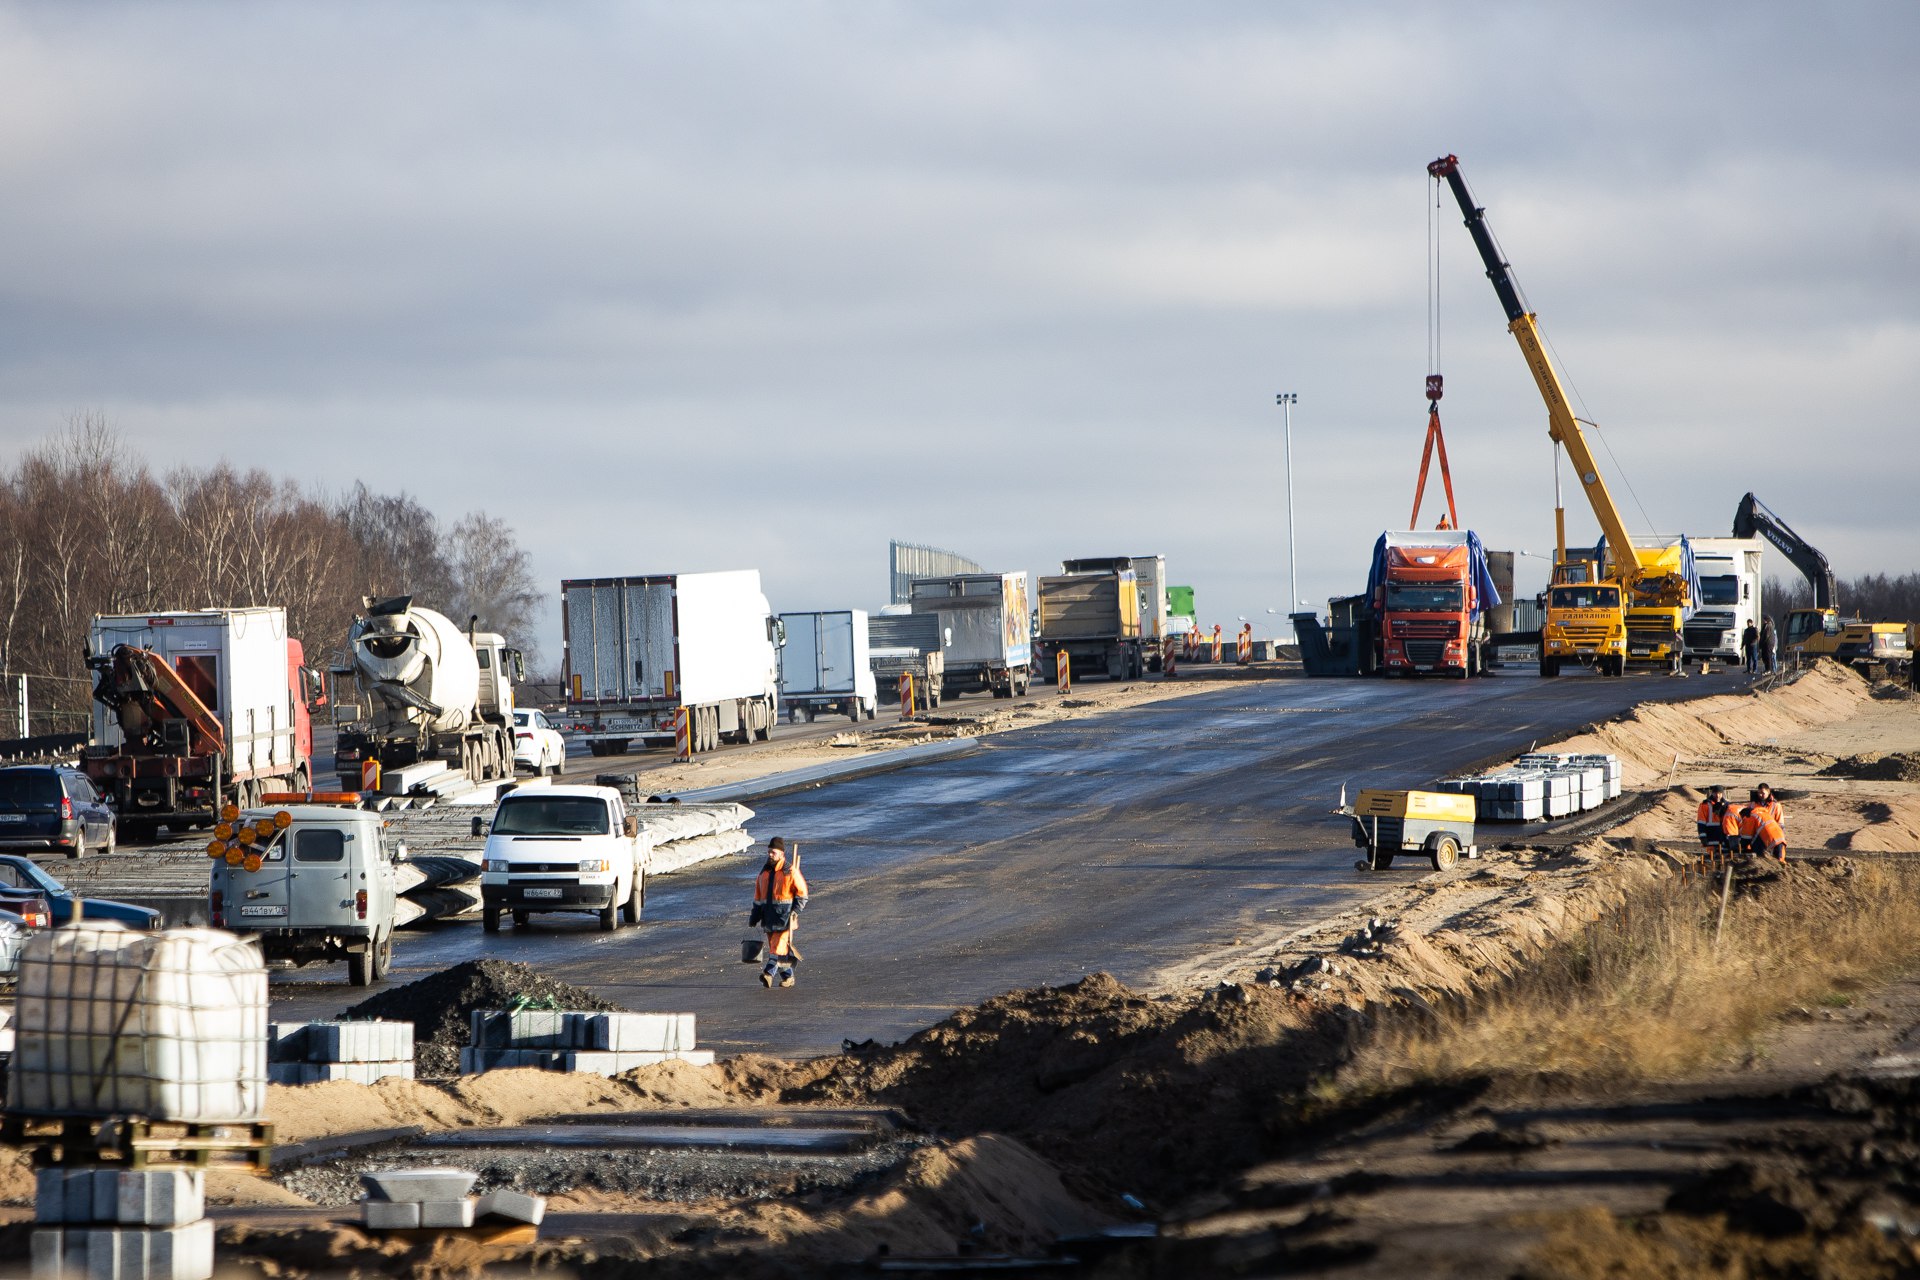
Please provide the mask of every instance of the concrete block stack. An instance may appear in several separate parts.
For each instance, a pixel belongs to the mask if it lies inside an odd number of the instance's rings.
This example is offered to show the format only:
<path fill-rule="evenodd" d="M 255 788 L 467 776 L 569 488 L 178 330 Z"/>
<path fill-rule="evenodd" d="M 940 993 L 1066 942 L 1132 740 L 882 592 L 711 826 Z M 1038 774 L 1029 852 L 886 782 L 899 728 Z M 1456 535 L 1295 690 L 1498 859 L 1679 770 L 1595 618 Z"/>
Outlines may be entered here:
<path fill-rule="evenodd" d="M 210 1280 L 214 1264 L 214 1223 L 205 1217 L 204 1173 L 194 1169 L 137 1170 L 97 1167 L 47 1167 L 36 1171 L 35 1226 L 30 1241 L 31 1273 L 35 1280 L 87 1277 L 97 1280 Z"/>
<path fill-rule="evenodd" d="M 544 1217 L 545 1198 L 507 1190 L 496 1191 L 475 1198 L 470 1192 L 478 1174 L 445 1167 L 386 1171 L 362 1175 L 369 1194 L 363 1205 L 363 1222 L 370 1230 L 461 1229 L 482 1225 L 538 1225 Z"/>
<path fill-rule="evenodd" d="M 1479 816 L 1483 820 L 1526 822 L 1561 818 L 1597 808 L 1622 794 L 1621 766 L 1617 755 L 1602 753 L 1537 753 L 1525 753 L 1511 766 L 1476 775 L 1443 780 L 1438 789 L 1476 796 Z"/>
<path fill-rule="evenodd" d="M 521 1068 L 614 1075 L 643 1066 L 675 1061 L 711 1066 L 714 1052 L 696 1049 L 694 1014 L 603 1013 L 541 1010 L 475 1011 L 471 1014 L 470 1043 L 461 1053 L 461 1073 L 474 1074 L 496 1069 Z"/>
<path fill-rule="evenodd" d="M 298 1085 L 345 1079 L 367 1084 L 391 1076 L 415 1078 L 413 1024 L 407 1021 L 324 1021 L 270 1025 L 269 1030 L 268 1079 L 274 1084 Z"/>

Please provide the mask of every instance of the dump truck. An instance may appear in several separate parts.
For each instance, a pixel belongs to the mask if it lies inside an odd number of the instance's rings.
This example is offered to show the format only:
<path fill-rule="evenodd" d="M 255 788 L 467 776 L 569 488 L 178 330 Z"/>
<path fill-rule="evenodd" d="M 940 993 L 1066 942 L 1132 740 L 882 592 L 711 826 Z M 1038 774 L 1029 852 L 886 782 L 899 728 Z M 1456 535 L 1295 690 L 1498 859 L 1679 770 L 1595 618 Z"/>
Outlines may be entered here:
<path fill-rule="evenodd" d="M 694 752 L 713 751 L 724 741 L 743 743 L 769 738 L 779 707 L 779 650 L 785 642 L 783 629 L 770 608 L 757 569 L 568 580 L 561 583 L 565 706 L 555 717 L 568 735 L 585 740 L 594 756 L 623 754 L 635 740 L 649 746 L 673 746 L 678 713 L 685 710 Z"/>
<path fill-rule="evenodd" d="M 945 640 L 942 695 L 951 698 L 970 691 L 987 690 L 996 698 L 1024 695 L 1030 687 L 1033 639 L 1028 578 L 1024 572 L 963 574 L 914 580 L 909 603 L 913 613 L 938 615 Z"/>
<path fill-rule="evenodd" d="M 1444 673 L 1461 679 L 1487 670 L 1488 610 L 1501 602 L 1481 539 L 1471 530 L 1382 532 L 1375 544 L 1367 591 L 1375 617 L 1376 670 L 1384 674 Z"/>
<path fill-rule="evenodd" d="M 334 675 L 352 678 L 361 695 L 355 702 L 335 701 L 335 761 L 342 790 L 371 789 L 375 776 L 429 764 L 459 772 L 475 783 L 514 778 L 514 682 L 525 678 L 522 656 L 497 634 L 475 630 L 476 618 L 463 630 L 442 612 L 414 604 L 412 596 L 362 597 L 362 611 L 350 625 L 347 648 Z"/>
<path fill-rule="evenodd" d="M 870 663 L 879 702 L 891 704 L 901 702 L 901 677 L 912 675 L 915 710 L 930 710 L 940 705 L 944 672 L 944 637 L 939 614 L 882 613 L 869 618 Z"/>
<path fill-rule="evenodd" d="M 1071 672 L 1084 676 L 1099 673 L 1115 680 L 1136 678 L 1145 672 L 1146 662 L 1137 577 L 1127 557 L 1108 562 L 1068 562 L 1104 564 L 1110 567 L 1040 578 L 1038 588 L 1039 627 L 1034 644 L 1035 661 L 1045 682 L 1056 679 L 1058 654 L 1067 654 Z"/>
<path fill-rule="evenodd" d="M 790 719 L 812 721 L 822 710 L 842 714 L 854 722 L 875 717 L 877 702 L 875 678 L 870 665 L 869 618 L 864 610 L 846 610 L 784 613 L 778 617 L 787 642 L 779 651 L 780 697 Z"/>
<path fill-rule="evenodd" d="M 97 790 L 110 797 L 117 811 L 117 836 L 128 841 L 151 841 L 162 824 L 176 833 L 212 826 L 224 804 L 251 805 L 265 791 L 306 790 L 312 782 L 312 709 L 326 702 L 326 686 L 319 674 L 306 666 L 302 643 L 289 635 L 285 611 L 277 606 L 95 616 L 89 631 L 86 663 L 94 681 L 91 738 L 80 764 Z"/>
<path fill-rule="evenodd" d="M 1133 570 L 1138 606 L 1139 636 L 1149 670 L 1159 670 L 1161 665 L 1162 641 L 1172 633 L 1170 609 L 1164 555 L 1131 556 L 1070 559 L 1062 562 L 1062 573 L 1068 575 Z M 1191 613 L 1191 588 L 1185 588 L 1187 611 Z"/>

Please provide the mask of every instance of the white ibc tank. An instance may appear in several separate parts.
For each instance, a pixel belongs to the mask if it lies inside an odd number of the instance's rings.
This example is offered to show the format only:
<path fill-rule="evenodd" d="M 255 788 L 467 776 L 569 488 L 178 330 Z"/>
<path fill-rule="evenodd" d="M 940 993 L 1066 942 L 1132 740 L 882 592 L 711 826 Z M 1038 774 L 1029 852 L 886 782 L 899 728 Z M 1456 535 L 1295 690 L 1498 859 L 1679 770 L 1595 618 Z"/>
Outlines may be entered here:
<path fill-rule="evenodd" d="M 411 722 L 424 722 L 433 733 L 459 733 L 471 724 L 479 690 L 479 667 L 474 651 L 465 633 L 443 614 L 425 607 L 411 607 L 404 598 L 383 605 L 368 601 L 368 615 L 355 619 L 350 636 L 354 661 L 369 692 Z"/>
<path fill-rule="evenodd" d="M 8 1109 L 17 1113 L 53 1116 L 127 1116 L 195 1123 L 236 1123 L 263 1120 L 266 1095 L 267 975 L 257 944 L 216 929 L 182 929 L 147 934 L 104 921 L 32 933 L 19 966 L 15 1048 L 8 1075 Z"/>

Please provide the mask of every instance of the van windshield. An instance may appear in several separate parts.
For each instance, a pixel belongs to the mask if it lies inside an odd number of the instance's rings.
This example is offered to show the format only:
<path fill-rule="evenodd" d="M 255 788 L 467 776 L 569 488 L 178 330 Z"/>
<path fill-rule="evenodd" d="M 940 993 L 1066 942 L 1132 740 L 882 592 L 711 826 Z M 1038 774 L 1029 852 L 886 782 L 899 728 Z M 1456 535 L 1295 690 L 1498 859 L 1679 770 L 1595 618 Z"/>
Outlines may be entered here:
<path fill-rule="evenodd" d="M 610 832 L 608 807 L 604 801 L 590 797 L 550 797 L 522 796 L 503 800 L 491 829 L 494 834 L 517 835 L 604 835 Z"/>

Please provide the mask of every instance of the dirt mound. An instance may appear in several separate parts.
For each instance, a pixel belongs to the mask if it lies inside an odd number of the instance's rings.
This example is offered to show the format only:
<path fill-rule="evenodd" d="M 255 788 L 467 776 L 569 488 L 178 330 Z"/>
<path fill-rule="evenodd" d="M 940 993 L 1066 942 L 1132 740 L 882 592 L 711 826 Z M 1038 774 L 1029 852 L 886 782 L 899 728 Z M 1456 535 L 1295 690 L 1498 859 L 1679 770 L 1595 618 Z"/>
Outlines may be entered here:
<path fill-rule="evenodd" d="M 734 1102 L 719 1068 L 671 1061 L 610 1078 L 589 1074 L 520 1069 L 496 1071 L 439 1084 L 391 1077 L 371 1086 L 345 1081 L 299 1086 L 270 1086 L 268 1108 L 279 1141 L 293 1143 L 321 1137 L 413 1126 L 432 1131 L 481 1125 L 511 1125 L 546 1116 L 718 1106 Z"/>
<path fill-rule="evenodd" d="M 1920 782 L 1920 753 L 1867 753 L 1843 758 L 1821 770 L 1820 775 L 1868 781 Z"/>
<path fill-rule="evenodd" d="M 1869 802 L 1859 805 L 1859 815 L 1866 825 L 1844 834 L 1829 843 L 1831 847 L 1863 852 L 1920 852 L 1920 797 Z"/>
<path fill-rule="evenodd" d="M 620 1008 L 581 988 L 543 976 L 526 964 L 492 959 L 465 962 L 409 984 L 387 990 L 349 1009 L 344 1016 L 350 1019 L 387 1019 L 414 1023 L 416 1072 L 430 1076 L 450 1076 L 458 1074 L 460 1048 L 468 1042 L 471 1011 L 505 1009 L 520 1003 L 583 1011 L 616 1011 Z"/>

